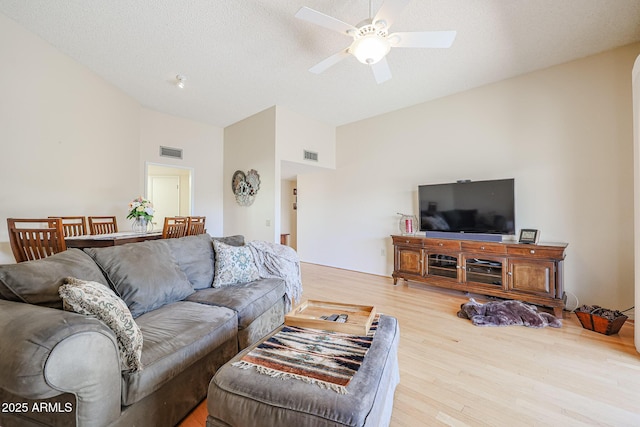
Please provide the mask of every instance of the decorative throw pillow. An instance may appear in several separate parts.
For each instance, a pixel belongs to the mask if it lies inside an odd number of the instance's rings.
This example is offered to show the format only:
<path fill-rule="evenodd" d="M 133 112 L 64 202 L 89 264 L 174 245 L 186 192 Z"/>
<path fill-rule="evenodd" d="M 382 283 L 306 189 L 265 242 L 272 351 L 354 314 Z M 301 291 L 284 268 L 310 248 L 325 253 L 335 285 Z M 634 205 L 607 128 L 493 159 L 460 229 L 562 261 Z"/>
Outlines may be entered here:
<path fill-rule="evenodd" d="M 260 278 L 251 250 L 248 246 L 231 246 L 216 240 L 213 241 L 216 259 L 215 260 L 215 271 L 213 287 L 220 287 L 242 283 L 246 283 L 254 281 Z"/>
<path fill-rule="evenodd" d="M 116 335 L 121 361 L 121 370 L 137 371 L 142 369 L 141 356 L 143 344 L 143 337 L 140 329 L 134 320 L 126 304 L 111 289 L 104 285 L 96 282 L 80 280 L 69 276 L 59 288 L 59 294 L 63 301 L 64 310 L 95 317 L 105 323 Z"/>

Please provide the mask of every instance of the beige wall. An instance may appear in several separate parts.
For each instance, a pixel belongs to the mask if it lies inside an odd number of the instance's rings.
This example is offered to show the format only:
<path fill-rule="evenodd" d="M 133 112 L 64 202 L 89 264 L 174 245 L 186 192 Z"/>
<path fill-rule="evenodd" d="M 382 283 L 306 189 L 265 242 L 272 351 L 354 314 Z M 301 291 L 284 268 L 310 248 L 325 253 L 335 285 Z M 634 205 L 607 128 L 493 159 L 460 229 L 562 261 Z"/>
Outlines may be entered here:
<path fill-rule="evenodd" d="M 224 172 L 223 181 L 224 203 L 224 235 L 243 234 L 246 240 L 262 240 L 272 242 L 279 242 L 280 226 L 279 217 L 276 212 L 280 210 L 280 196 L 281 190 L 279 174 L 276 178 L 275 141 L 275 115 L 276 107 L 272 107 L 223 129 L 224 131 Z M 232 177 L 236 170 L 242 170 L 245 174 L 251 169 L 255 169 L 259 173 L 261 181 L 260 188 L 251 206 L 241 206 L 237 204 L 231 186 Z"/>
<path fill-rule="evenodd" d="M 119 223 L 124 224 L 128 202 L 139 193 L 139 173 L 140 155 L 138 149 L 140 108 L 138 103 L 85 68 L 0 14 L 0 95 L 0 142 L 2 149 L 0 160 L 0 263 L 14 262 L 8 243 L 6 217 L 39 217 L 53 215 L 117 215 Z"/>
<path fill-rule="evenodd" d="M 266 240 L 280 243 L 280 233 L 290 233 L 296 236 L 295 223 L 291 217 L 289 195 L 282 192 L 288 189 L 282 187 L 282 168 L 303 172 L 335 167 L 335 128 L 293 112 L 279 106 L 274 106 L 225 128 L 224 133 L 224 234 L 244 234 L 247 240 Z M 250 169 L 257 169 L 261 178 L 261 188 L 252 206 L 239 206 L 236 202 L 231 189 L 231 180 L 236 169 L 246 173 Z M 305 161 L 302 154 L 305 149 L 318 153 L 318 163 Z"/>
<path fill-rule="evenodd" d="M 6 225 L 6 217 L 42 217 L 52 215 L 116 215 L 121 230 L 131 229 L 126 219 L 128 203 L 135 197 L 144 193 L 144 174 L 145 162 L 170 164 L 158 155 L 158 144 L 185 147 L 185 160 L 179 165 L 194 168 L 194 211 L 207 215 L 207 229 L 215 234 L 222 232 L 222 129 L 157 113 L 143 108 L 136 101 L 6 17 L 0 14 L 0 120 L 0 256 L 0 263 L 13 263 L 14 259 L 9 246 Z"/>
<path fill-rule="evenodd" d="M 178 167 L 187 167 L 192 169 L 193 215 L 206 216 L 206 227 L 209 234 L 216 236 L 222 235 L 223 211 L 222 205 L 223 195 L 222 189 L 223 173 L 223 129 L 194 121 L 176 117 L 146 109 L 142 109 L 140 123 L 140 157 L 142 162 L 140 166 L 141 180 L 140 185 L 144 185 L 144 178 L 145 162 Z M 175 159 L 159 156 L 159 146 L 183 149 L 183 159 Z"/>
<path fill-rule="evenodd" d="M 398 212 L 417 214 L 417 185 L 465 179 L 478 180 L 514 177 L 516 181 L 516 227 L 540 229 L 542 240 L 568 242 L 565 277 L 567 291 L 577 296 L 581 302 L 623 309 L 633 306 L 633 185 L 631 69 L 640 49 L 640 43 L 441 99 L 337 128 L 337 170 L 299 175 L 298 250 L 304 261 L 384 275 L 392 273 L 393 256 L 389 235 L 398 232 Z"/>
<path fill-rule="evenodd" d="M 276 110 L 276 158 L 282 161 L 315 167 L 335 169 L 336 160 L 335 151 L 336 134 L 335 127 L 309 118 L 277 105 Z M 318 154 L 318 162 L 313 162 L 304 159 L 304 149 Z"/>

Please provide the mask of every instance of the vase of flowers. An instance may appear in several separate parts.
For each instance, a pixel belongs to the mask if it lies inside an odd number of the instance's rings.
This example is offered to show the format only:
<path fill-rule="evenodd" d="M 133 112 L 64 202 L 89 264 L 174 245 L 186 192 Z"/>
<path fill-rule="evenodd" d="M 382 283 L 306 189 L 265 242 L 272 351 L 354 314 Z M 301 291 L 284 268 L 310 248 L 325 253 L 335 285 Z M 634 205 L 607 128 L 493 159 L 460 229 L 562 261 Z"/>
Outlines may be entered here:
<path fill-rule="evenodd" d="M 150 200 L 142 198 L 141 195 L 129 203 L 129 212 L 126 219 L 132 219 L 132 231 L 140 233 L 145 233 L 152 230 L 152 221 L 155 211 Z"/>

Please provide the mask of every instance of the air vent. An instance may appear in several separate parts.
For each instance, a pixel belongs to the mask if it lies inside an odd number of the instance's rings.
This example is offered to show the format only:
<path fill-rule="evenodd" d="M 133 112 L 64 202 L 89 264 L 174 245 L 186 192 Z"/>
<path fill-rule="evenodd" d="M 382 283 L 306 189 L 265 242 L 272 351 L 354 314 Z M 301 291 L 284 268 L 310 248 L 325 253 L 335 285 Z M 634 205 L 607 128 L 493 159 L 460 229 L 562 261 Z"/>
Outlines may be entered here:
<path fill-rule="evenodd" d="M 318 160 L 318 154 L 317 152 L 313 152 L 306 150 L 304 150 L 304 159 L 317 162 Z"/>
<path fill-rule="evenodd" d="M 160 156 L 167 157 L 169 157 L 177 159 L 182 159 L 183 157 L 183 150 L 181 149 L 162 146 L 160 146 Z"/>

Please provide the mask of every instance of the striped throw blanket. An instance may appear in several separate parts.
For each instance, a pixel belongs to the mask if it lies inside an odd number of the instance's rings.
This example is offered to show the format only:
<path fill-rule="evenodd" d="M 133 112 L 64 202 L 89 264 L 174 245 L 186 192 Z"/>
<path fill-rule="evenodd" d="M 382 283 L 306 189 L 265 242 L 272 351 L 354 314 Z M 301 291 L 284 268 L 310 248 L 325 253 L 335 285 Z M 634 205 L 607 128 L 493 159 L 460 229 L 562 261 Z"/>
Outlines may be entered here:
<path fill-rule="evenodd" d="M 283 379 L 292 378 L 315 384 L 323 388 L 328 388 L 342 394 L 347 394 L 346 387 L 360 367 L 371 344 L 378 325 L 379 316 L 376 316 L 367 336 L 359 336 L 334 332 L 287 326 L 249 352 L 232 365 L 244 369 L 254 368 L 260 373 Z"/>

